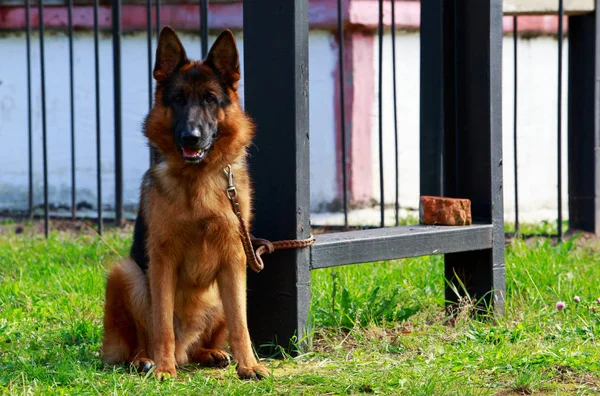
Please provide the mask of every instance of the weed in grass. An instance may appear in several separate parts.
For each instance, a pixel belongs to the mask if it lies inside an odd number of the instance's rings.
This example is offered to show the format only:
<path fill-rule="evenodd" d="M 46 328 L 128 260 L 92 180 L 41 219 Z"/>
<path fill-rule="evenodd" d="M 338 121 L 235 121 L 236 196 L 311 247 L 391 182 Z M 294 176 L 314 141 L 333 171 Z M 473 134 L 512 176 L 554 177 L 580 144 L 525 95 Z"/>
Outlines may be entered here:
<path fill-rule="evenodd" d="M 526 368 L 514 372 L 515 377 L 514 380 L 513 391 L 522 394 L 526 394 L 528 395 L 533 393 L 535 389 L 539 388 L 542 378 L 540 373 L 530 368 Z"/>

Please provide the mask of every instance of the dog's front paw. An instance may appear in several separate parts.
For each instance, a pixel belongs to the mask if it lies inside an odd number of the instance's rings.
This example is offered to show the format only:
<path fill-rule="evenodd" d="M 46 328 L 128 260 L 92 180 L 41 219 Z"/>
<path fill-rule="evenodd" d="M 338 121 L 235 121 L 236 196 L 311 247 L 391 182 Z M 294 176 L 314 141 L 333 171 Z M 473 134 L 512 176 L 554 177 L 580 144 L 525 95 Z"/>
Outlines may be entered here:
<path fill-rule="evenodd" d="M 156 379 L 161 380 L 165 380 L 173 378 L 177 378 L 177 375 L 175 367 L 163 367 L 157 366 L 157 367 L 153 373 Z"/>
<path fill-rule="evenodd" d="M 238 364 L 237 370 L 238 376 L 242 379 L 247 380 L 251 379 L 254 380 L 258 380 L 270 376 L 270 374 L 266 367 L 261 365 L 247 366 L 239 366 Z"/>

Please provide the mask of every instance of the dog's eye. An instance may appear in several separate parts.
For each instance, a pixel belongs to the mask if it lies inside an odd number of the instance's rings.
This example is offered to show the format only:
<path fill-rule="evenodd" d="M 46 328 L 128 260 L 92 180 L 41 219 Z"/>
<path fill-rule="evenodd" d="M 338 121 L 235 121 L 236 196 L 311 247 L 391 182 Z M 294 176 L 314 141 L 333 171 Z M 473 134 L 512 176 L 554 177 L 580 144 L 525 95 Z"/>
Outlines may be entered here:
<path fill-rule="evenodd" d="M 178 103 L 182 103 L 184 99 L 183 96 L 184 95 L 179 94 L 175 96 L 173 100 L 174 100 L 174 102 Z"/>
<path fill-rule="evenodd" d="M 214 95 L 207 95 L 205 99 L 207 103 L 212 103 L 216 102 L 216 99 Z"/>

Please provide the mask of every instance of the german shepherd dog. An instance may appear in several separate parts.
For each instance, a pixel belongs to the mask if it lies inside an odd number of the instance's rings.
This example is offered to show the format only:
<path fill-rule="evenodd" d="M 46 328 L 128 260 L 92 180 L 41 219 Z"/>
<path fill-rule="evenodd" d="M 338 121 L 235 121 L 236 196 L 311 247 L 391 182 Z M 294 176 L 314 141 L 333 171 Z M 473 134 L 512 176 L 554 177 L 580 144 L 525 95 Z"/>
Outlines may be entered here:
<path fill-rule="evenodd" d="M 246 160 L 248 147 L 254 134 L 253 124 L 241 108 L 237 91 L 240 72 L 238 52 L 233 34 L 227 30 L 221 33 L 204 61 L 190 61 L 176 33 L 167 26 L 160 33 L 153 76 L 157 82 L 154 106 L 145 119 L 144 132 L 150 144 L 158 150 L 160 158 L 145 174 L 141 188 L 140 209 L 136 223 L 130 257 L 122 260 L 110 270 L 106 285 L 103 346 L 103 361 L 108 364 L 132 363 L 139 371 L 147 372 L 154 367 L 154 374 L 159 380 L 176 376 L 176 367 L 190 362 L 208 366 L 227 366 L 230 357 L 224 349 L 227 339 L 234 358 L 237 362 L 237 374 L 244 379 L 258 379 L 269 375 L 267 369 L 258 363 L 251 346 L 246 317 L 246 259 L 239 231 L 239 221 L 226 194 L 227 180 L 223 170 L 230 165 L 235 181 L 242 216 L 249 221 L 251 216 L 251 189 Z"/>

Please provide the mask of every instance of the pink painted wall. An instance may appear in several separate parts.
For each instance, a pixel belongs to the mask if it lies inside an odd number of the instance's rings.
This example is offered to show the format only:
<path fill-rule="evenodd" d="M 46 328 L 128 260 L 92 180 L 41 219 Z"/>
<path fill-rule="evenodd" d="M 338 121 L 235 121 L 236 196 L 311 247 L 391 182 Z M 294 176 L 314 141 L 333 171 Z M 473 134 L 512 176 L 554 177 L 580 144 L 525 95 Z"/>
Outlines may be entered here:
<path fill-rule="evenodd" d="M 378 24 L 378 9 L 377 2 L 373 0 L 345 0 L 343 16 L 346 29 L 353 30 L 375 30 Z M 181 30 L 199 30 L 199 6 L 192 4 L 166 4 L 161 7 L 161 25 L 172 25 Z M 211 29 L 220 30 L 225 28 L 239 30 L 243 27 L 242 4 L 237 2 L 234 3 L 209 3 L 209 21 Z M 309 22 L 311 29 L 335 29 L 337 25 L 337 0 L 309 0 Z M 400 0 L 396 4 L 396 23 L 398 29 L 418 30 L 420 25 L 420 1 Z M 558 25 L 556 16 L 521 16 L 519 20 L 519 31 L 523 33 L 540 34 L 554 34 Z M 127 4 L 122 6 L 122 23 L 125 31 L 146 29 L 146 5 Z M 26 27 L 25 10 L 24 6 L 0 6 L 0 30 L 20 30 Z M 45 27 L 53 29 L 65 29 L 68 23 L 66 6 L 46 6 L 44 12 Z M 91 29 L 93 25 L 93 8 L 89 6 L 75 6 L 73 12 L 73 21 L 76 29 Z M 99 24 L 102 29 L 108 29 L 112 25 L 111 6 L 102 5 L 99 9 Z M 384 23 L 387 28 L 391 25 L 391 1 L 384 1 Z M 31 26 L 38 26 L 38 10 L 34 5 L 31 9 Z M 512 17 L 505 17 L 503 23 L 505 32 L 512 32 Z M 155 19 L 154 7 L 152 11 L 153 23 Z M 565 17 L 565 30 L 567 26 Z"/>
<path fill-rule="evenodd" d="M 371 197 L 370 181 L 372 176 L 371 137 L 371 107 L 374 99 L 374 88 L 373 61 L 374 41 L 372 35 L 361 32 L 350 32 L 345 35 L 344 42 L 344 61 L 345 71 L 344 76 L 345 82 L 344 86 L 346 126 L 346 142 L 348 181 L 347 187 L 350 194 L 349 201 L 358 202 L 368 201 Z M 338 195 L 342 198 L 342 172 L 341 109 L 340 79 L 340 68 L 338 63 L 334 74 L 335 82 L 334 97 L 336 128 L 336 147 L 339 154 L 336 159 L 337 168 L 341 170 L 337 174 L 337 183 Z M 334 51 L 339 51 L 339 42 L 336 37 Z"/>

